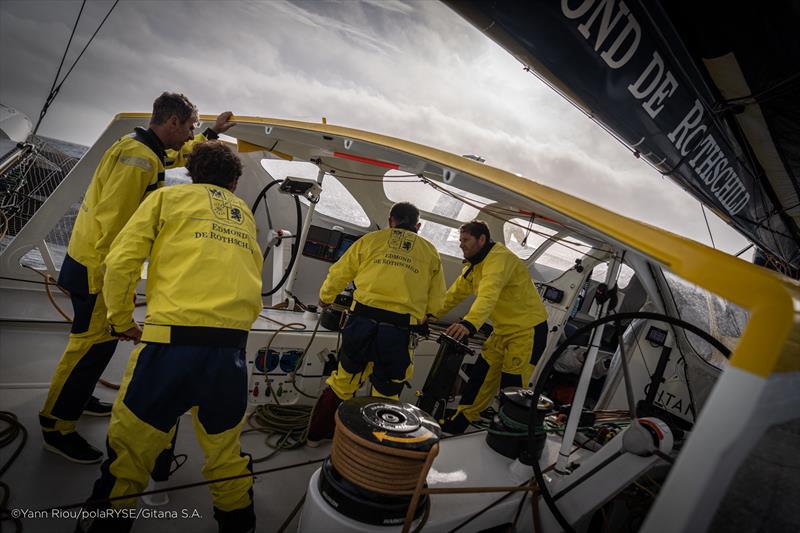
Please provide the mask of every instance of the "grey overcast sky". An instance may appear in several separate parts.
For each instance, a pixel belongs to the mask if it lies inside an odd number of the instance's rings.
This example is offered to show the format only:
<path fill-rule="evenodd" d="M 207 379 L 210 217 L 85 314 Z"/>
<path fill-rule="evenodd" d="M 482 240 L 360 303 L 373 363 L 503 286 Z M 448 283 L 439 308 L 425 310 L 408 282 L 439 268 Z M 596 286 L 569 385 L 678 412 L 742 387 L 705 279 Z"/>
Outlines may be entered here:
<path fill-rule="evenodd" d="M 205 113 L 214 114 L 231 108 L 236 114 L 318 121 L 324 116 L 332 123 L 396 136 L 460 154 L 481 154 L 491 165 L 517 173 L 637 219 L 710 244 L 699 203 L 641 161 L 580 112 L 522 68 L 520 63 L 442 4 L 435 1 L 364 0 L 294 2 L 226 0 L 121 0 L 63 87 L 40 128 L 40 134 L 86 145 L 93 143 L 116 112 L 149 111 L 154 97 L 164 90 L 183 92 Z M 0 102 L 26 113 L 35 123 L 81 5 L 80 0 L 0 0 Z M 113 3 L 108 0 L 88 1 L 65 63 L 70 65 Z M 717 246 L 734 254 L 747 242 L 709 211 L 708 216 Z"/>

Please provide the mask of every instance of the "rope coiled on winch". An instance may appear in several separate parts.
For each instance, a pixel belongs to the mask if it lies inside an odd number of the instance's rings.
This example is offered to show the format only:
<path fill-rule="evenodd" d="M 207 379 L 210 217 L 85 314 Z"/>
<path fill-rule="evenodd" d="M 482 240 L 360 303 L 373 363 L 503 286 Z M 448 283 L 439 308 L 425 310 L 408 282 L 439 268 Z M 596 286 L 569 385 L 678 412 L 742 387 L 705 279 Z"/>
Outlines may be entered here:
<path fill-rule="evenodd" d="M 336 430 L 334 435 L 331 458 L 334 467 L 344 478 L 365 489 L 385 494 L 408 495 L 413 493 L 421 476 L 425 476 L 433 459 L 438 453 L 438 442 L 428 451 L 420 451 L 404 450 L 370 442 L 356 435 L 342 423 L 337 412 L 336 417 Z"/>

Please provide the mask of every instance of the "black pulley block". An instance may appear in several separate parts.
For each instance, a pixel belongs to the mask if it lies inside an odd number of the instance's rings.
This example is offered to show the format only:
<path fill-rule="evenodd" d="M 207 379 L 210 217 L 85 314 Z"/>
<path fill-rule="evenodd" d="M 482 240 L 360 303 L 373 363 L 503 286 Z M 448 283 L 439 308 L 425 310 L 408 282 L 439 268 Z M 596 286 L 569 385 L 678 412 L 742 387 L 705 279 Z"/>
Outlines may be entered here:
<path fill-rule="evenodd" d="M 322 327 L 331 331 L 339 331 L 343 313 L 342 311 L 336 310 L 329 308 L 324 308 L 321 313 L 320 324 Z"/>
<path fill-rule="evenodd" d="M 350 309 L 353 302 L 353 291 L 346 289 L 335 297 L 332 307 L 326 307 L 321 314 L 320 324 L 326 329 L 333 331 L 339 331 L 343 325 L 342 317 L 345 309 Z"/>

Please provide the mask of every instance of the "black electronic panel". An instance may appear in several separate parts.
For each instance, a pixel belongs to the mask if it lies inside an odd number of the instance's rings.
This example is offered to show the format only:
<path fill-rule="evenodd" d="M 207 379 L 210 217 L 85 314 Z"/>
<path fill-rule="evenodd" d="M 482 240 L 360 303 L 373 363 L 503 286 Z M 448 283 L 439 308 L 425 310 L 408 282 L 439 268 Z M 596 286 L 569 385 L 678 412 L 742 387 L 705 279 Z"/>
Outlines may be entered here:
<path fill-rule="evenodd" d="M 309 257 L 329 262 L 336 262 L 344 253 L 360 236 L 347 234 L 337 230 L 333 230 L 317 226 L 310 226 L 308 235 L 303 250 L 303 255 Z"/>
<path fill-rule="evenodd" d="M 341 241 L 335 251 L 334 256 L 334 261 L 337 261 L 347 250 L 359 237 L 345 234 L 342 237 Z"/>
<path fill-rule="evenodd" d="M 312 225 L 310 225 L 307 241 L 335 248 L 339 245 L 342 235 L 340 231 L 328 229 Z"/>
<path fill-rule="evenodd" d="M 543 298 L 551 302 L 555 303 L 559 303 L 563 300 L 564 292 L 557 288 L 551 286 L 545 285 L 544 288 Z"/>
<path fill-rule="evenodd" d="M 655 346 L 663 346 L 667 339 L 668 331 L 652 326 L 651 326 L 646 334 L 646 338 L 649 342 Z"/>

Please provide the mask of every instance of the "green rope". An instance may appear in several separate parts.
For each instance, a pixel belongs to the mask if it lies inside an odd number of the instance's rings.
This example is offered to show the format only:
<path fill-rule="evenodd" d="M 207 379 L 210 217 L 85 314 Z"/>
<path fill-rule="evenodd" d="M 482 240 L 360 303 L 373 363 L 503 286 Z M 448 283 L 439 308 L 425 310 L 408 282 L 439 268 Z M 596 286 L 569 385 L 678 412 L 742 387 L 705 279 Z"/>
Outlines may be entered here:
<path fill-rule="evenodd" d="M 250 416 L 251 429 L 243 431 L 244 433 L 257 431 L 266 434 L 265 445 L 274 450 L 263 457 L 253 460 L 254 463 L 262 462 L 272 457 L 282 450 L 287 450 L 299 448 L 305 445 L 307 438 L 309 422 L 313 406 L 303 405 L 276 405 L 268 404 L 258 406 Z"/>
<path fill-rule="evenodd" d="M 509 417 L 504 411 L 501 406 L 497 414 L 498 417 L 505 427 L 510 429 L 513 431 L 501 431 L 489 427 L 487 431 L 495 435 L 513 437 L 527 437 L 528 433 L 528 424 L 519 422 Z M 539 428 L 537 433 L 542 431 L 542 428 Z"/>
<path fill-rule="evenodd" d="M 490 433 L 494 435 L 519 438 L 528 436 L 528 424 L 514 420 L 507 415 L 502 407 L 496 412 L 499 419 L 505 427 L 512 431 L 505 431 L 494 429 L 491 426 L 484 428 Z M 609 426 L 615 428 L 618 432 L 630 423 L 627 422 L 602 422 L 593 426 L 578 426 L 577 431 L 588 434 L 589 438 L 595 438 L 598 434 L 598 429 L 604 426 Z M 549 433 L 560 434 L 564 433 L 565 425 L 554 422 L 546 418 L 543 422 L 543 425 L 535 429 L 534 433 L 541 435 L 541 433 Z M 478 424 L 472 423 L 472 425 L 478 426 Z"/>
<path fill-rule="evenodd" d="M 498 413 L 499 418 L 505 426 L 515 431 L 514 432 L 519 432 L 523 435 L 527 435 L 528 431 L 528 424 L 518 422 L 512 419 L 504 412 L 503 408 L 501 408 Z"/>

